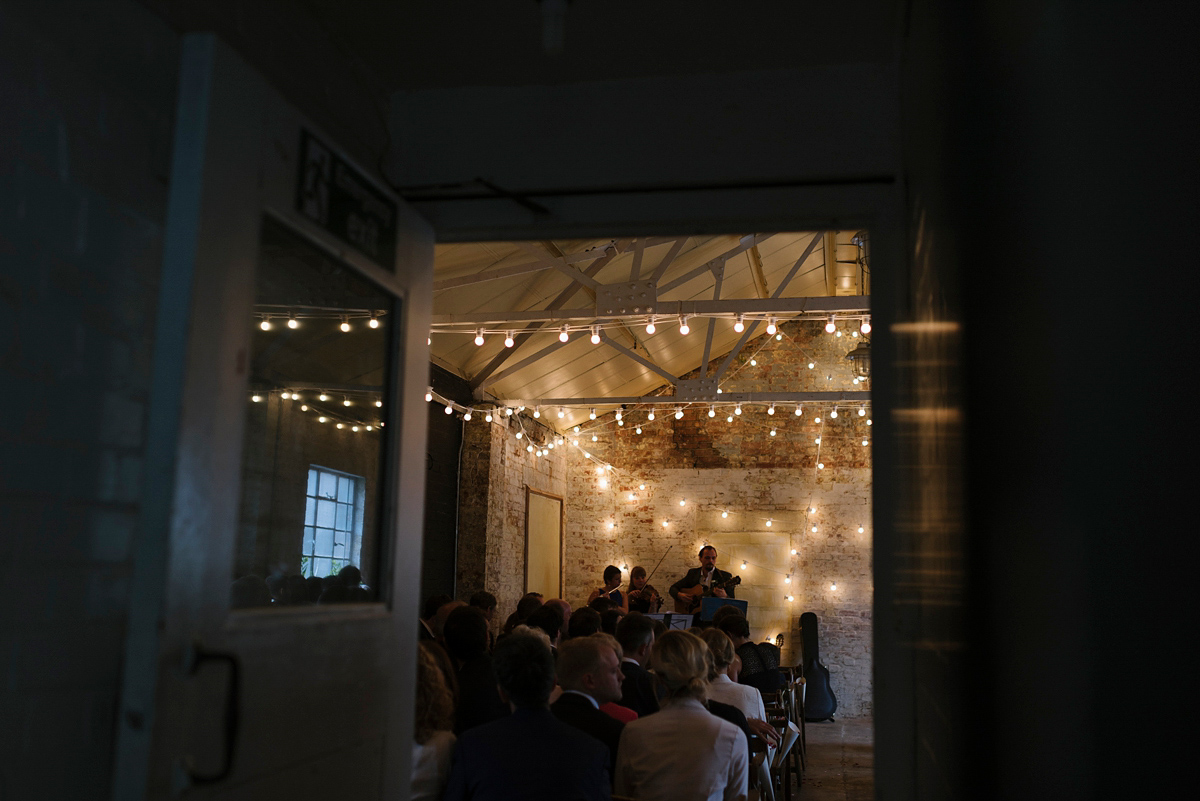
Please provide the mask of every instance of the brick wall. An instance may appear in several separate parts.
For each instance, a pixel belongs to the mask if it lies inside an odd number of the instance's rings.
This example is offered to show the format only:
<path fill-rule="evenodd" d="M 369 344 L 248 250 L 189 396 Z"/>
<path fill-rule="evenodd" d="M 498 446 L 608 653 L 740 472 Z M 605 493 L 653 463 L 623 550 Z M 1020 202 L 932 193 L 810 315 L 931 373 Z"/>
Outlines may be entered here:
<path fill-rule="evenodd" d="M 176 36 L 134 3 L 72 4 L 68 15 L 53 3 L 4 3 L 0 10 L 0 233 L 0 467 L 0 570 L 10 598 L 0 611 L 0 794 L 7 798 L 95 799 L 107 797 L 114 743 L 114 721 L 141 488 L 154 318 L 160 267 L 178 52 Z"/>
<path fill-rule="evenodd" d="M 720 552 L 719 565 L 743 579 L 736 595 L 749 601 L 753 637 L 759 640 L 785 633 L 784 660 L 799 661 L 798 617 L 808 610 L 819 615 L 821 658 L 829 666 L 841 716 L 872 713 L 871 477 L 869 408 L 842 406 L 836 419 L 828 417 L 829 405 L 806 407 L 798 418 L 793 404 L 769 416 L 764 405 L 753 405 L 727 423 L 728 407 L 710 419 L 707 406 L 690 406 L 677 421 L 671 408 L 658 407 L 655 421 L 647 421 L 645 408 L 626 412 L 621 426 L 611 413 L 567 436 L 578 443 L 535 461 L 502 423 L 472 422 L 466 426 L 460 520 L 460 593 L 482 581 L 500 600 L 501 618 L 512 610 L 522 590 L 524 482 L 544 481 L 566 500 L 565 597 L 577 607 L 600 582 L 605 565 L 653 567 L 671 547 L 652 583 L 662 592 L 691 566 L 701 545 L 712 542 Z M 845 354 L 860 342 L 845 323 L 842 337 L 827 334 L 819 323 L 785 323 L 782 341 L 760 335 L 733 363 L 722 389 L 728 392 L 831 390 L 857 390 Z M 585 452 L 613 466 L 602 478 Z"/>

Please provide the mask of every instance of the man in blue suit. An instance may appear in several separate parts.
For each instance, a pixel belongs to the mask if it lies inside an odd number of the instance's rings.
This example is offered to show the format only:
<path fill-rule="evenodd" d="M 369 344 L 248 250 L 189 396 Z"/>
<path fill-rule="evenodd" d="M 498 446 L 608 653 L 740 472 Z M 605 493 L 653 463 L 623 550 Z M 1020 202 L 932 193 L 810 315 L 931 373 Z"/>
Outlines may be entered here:
<path fill-rule="evenodd" d="M 610 801 L 609 751 L 600 741 L 556 719 L 547 704 L 556 679 L 553 657 L 543 641 L 533 635 L 514 634 L 500 640 L 491 658 L 501 694 L 513 710 L 510 716 L 465 731 L 458 741 L 443 801 L 509 801 L 513 799 L 555 798 L 564 801 Z"/>

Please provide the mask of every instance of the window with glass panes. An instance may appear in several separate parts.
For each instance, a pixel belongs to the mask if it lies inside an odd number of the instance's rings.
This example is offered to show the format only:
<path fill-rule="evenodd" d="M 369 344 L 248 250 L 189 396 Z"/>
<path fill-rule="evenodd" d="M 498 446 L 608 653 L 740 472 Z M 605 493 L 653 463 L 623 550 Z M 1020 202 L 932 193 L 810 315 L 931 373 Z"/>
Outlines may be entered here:
<path fill-rule="evenodd" d="M 348 564 L 358 566 L 361 548 L 364 484 L 363 477 L 312 465 L 309 470 L 306 497 L 305 523 L 301 565 L 303 576 L 324 577 L 336 573 Z"/>

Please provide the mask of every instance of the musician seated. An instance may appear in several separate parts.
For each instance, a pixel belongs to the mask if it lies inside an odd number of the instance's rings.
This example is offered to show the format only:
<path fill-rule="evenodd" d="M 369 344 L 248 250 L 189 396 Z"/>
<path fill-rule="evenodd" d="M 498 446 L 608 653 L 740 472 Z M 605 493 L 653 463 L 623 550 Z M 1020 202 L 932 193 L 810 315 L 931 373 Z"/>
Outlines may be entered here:
<path fill-rule="evenodd" d="M 635 566 L 630 573 L 630 582 L 627 594 L 629 610 L 644 613 L 658 613 L 662 600 L 658 592 L 652 585 L 648 584 L 647 571 L 643 566 Z"/>
<path fill-rule="evenodd" d="M 610 564 L 604 571 L 603 576 L 604 586 L 592 591 L 588 599 L 588 604 L 598 598 L 605 597 L 611 600 L 622 615 L 627 614 L 629 610 L 627 596 L 618 589 L 622 580 L 620 568 Z"/>
<path fill-rule="evenodd" d="M 721 598 L 734 598 L 734 586 L 722 586 L 730 583 L 733 577 L 730 573 L 716 568 L 717 554 L 715 547 L 706 544 L 698 553 L 700 565 L 689 570 L 685 576 L 670 586 L 669 595 L 677 601 L 676 610 L 680 612 L 692 612 L 697 611 L 701 595 L 710 595 Z"/>

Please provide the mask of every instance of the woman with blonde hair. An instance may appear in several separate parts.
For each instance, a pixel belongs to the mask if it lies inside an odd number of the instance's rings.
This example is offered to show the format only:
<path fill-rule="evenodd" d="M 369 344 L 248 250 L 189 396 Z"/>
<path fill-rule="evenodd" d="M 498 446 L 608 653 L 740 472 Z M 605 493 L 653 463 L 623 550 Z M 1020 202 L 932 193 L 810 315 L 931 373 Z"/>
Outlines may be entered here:
<path fill-rule="evenodd" d="M 411 793 L 413 801 L 441 798 L 448 775 L 455 738 L 453 733 L 455 705 L 451 686 L 439 663 L 443 662 L 435 650 L 441 646 L 423 640 L 419 645 L 417 656 L 417 679 L 414 715 L 413 766 Z"/>
<path fill-rule="evenodd" d="M 667 691 L 660 712 L 627 723 L 620 740 L 613 793 L 648 801 L 735 801 L 746 798 L 748 778 L 748 754 L 744 737 L 738 727 L 714 716 L 703 705 L 708 685 L 709 664 L 706 644 L 690 632 L 673 630 L 665 633 L 655 643 L 649 664 L 657 682 Z"/>

